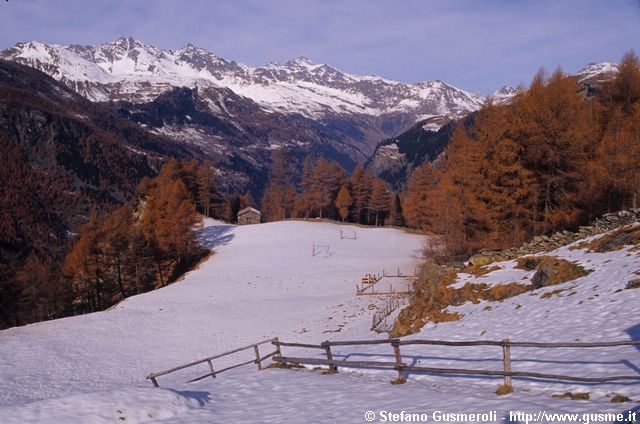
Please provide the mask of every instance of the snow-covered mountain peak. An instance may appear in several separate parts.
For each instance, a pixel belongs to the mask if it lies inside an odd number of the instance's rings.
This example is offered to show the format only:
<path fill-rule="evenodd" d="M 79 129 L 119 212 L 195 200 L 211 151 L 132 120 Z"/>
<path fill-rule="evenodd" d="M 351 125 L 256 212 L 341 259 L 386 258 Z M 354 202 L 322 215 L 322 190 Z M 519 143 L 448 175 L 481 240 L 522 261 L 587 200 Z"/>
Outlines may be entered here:
<path fill-rule="evenodd" d="M 290 60 L 286 63 L 286 66 L 291 67 L 298 67 L 313 68 L 319 66 L 319 65 L 312 61 L 309 57 L 305 56 L 301 56 L 294 59 Z"/>
<path fill-rule="evenodd" d="M 122 37 L 112 42 L 94 46 L 48 44 L 35 42 L 21 43 L 0 53 L 0 57 L 22 63 L 45 72 L 92 100 L 108 100 L 149 101 L 174 87 L 210 85 L 231 89 L 235 93 L 253 100 L 265 109 L 288 113 L 295 113 L 316 119 L 332 114 L 351 114 L 377 116 L 400 113 L 413 122 L 425 115 L 465 114 L 478 109 L 484 100 L 483 96 L 461 90 L 440 81 L 428 81 L 417 84 L 402 83 L 377 77 L 352 75 L 325 64 L 317 64 L 304 55 L 283 64 L 271 63 L 263 67 L 252 68 L 217 56 L 209 51 L 190 44 L 176 50 L 164 50 L 129 37 Z"/>
<path fill-rule="evenodd" d="M 591 79 L 595 78 L 599 80 L 605 80 L 609 78 L 618 71 L 618 66 L 616 63 L 606 62 L 599 63 L 590 63 L 580 70 L 573 75 L 577 77 L 579 82 L 581 83 Z"/>
<path fill-rule="evenodd" d="M 509 85 L 505 85 L 498 90 L 493 93 L 490 97 L 494 102 L 498 104 L 502 104 L 509 103 L 511 99 L 523 90 L 521 87 L 514 87 Z"/>
<path fill-rule="evenodd" d="M 172 52 L 177 56 L 190 57 L 194 57 L 194 56 L 198 57 L 202 56 L 213 57 L 218 57 L 210 52 L 209 52 L 202 48 L 196 46 L 190 43 L 189 43 L 181 48 Z"/>
<path fill-rule="evenodd" d="M 130 36 L 126 37 L 122 37 L 112 42 L 105 44 L 110 45 L 125 49 L 130 50 L 137 47 L 145 47 L 144 43 Z"/>
<path fill-rule="evenodd" d="M 617 63 L 605 62 L 599 63 L 589 63 L 575 74 L 591 73 L 598 72 L 613 72 L 617 71 L 618 67 Z"/>

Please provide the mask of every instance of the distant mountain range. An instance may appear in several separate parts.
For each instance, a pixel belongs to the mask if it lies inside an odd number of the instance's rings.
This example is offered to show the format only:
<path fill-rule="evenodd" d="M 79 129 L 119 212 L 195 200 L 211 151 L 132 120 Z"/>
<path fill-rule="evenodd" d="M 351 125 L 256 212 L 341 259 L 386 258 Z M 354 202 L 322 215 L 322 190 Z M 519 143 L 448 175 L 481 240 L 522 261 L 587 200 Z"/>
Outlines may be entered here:
<path fill-rule="evenodd" d="M 93 46 L 47 44 L 35 41 L 20 43 L 0 53 L 0 57 L 41 70 L 88 99 L 97 102 L 109 102 L 111 108 L 155 133 L 167 136 L 178 142 L 197 147 L 220 168 L 222 179 L 235 189 L 255 188 L 267 173 L 270 151 L 286 146 L 299 160 L 307 154 L 322 155 L 338 161 L 347 169 L 366 161 L 379 141 L 399 134 L 420 120 L 436 116 L 461 117 L 479 108 L 486 96 L 464 91 L 438 80 L 414 84 L 402 83 L 378 77 L 350 75 L 327 65 L 316 64 L 304 56 L 280 65 L 275 63 L 254 68 L 221 58 L 205 50 L 189 45 L 177 50 L 163 50 L 130 38 L 121 38 L 111 43 Z"/>
<path fill-rule="evenodd" d="M 432 115 L 464 114 L 477 109 L 483 102 L 484 96 L 463 91 L 440 81 L 431 81 L 415 84 L 402 83 L 377 77 L 350 75 L 327 65 L 316 64 L 306 57 L 300 57 L 283 64 L 271 63 L 263 67 L 253 68 L 224 59 L 190 44 L 178 50 L 164 50 L 145 44 L 132 38 L 121 38 L 113 42 L 95 46 L 70 45 L 66 46 L 34 42 L 19 43 L 2 53 L 2 57 L 37 68 L 60 80 L 90 100 L 99 101 L 125 100 L 138 103 L 150 101 L 173 87 L 219 87 L 228 88 L 238 95 L 251 99 L 266 110 L 285 113 L 298 113 L 309 118 L 320 119 L 332 114 L 355 114 L 381 117 L 400 113 L 414 115 L 419 119 Z"/>
<path fill-rule="evenodd" d="M 248 189 L 258 193 L 265 181 L 270 162 L 270 153 L 275 149 L 288 148 L 300 164 L 306 154 L 337 160 L 349 171 L 358 163 L 380 163 L 373 155 L 393 148 L 389 140 L 408 130 L 438 131 L 442 126 L 478 110 L 488 97 L 462 90 L 438 80 L 412 84 L 388 80 L 380 77 L 351 75 L 325 64 L 316 64 L 304 56 L 283 64 L 271 63 L 262 67 L 251 67 L 228 60 L 190 44 L 176 50 L 162 50 L 129 37 L 95 46 L 49 44 L 33 41 L 20 43 L 0 53 L 0 58 L 17 62 L 44 72 L 91 101 L 104 103 L 107 108 L 151 131 L 191 150 L 197 151 L 216 165 L 221 183 L 230 189 L 242 191 Z M 577 74 L 586 81 L 596 81 L 598 76 L 615 71 L 615 64 L 592 64 Z M 519 89 L 506 86 L 489 97 L 500 103 L 507 102 Z"/>

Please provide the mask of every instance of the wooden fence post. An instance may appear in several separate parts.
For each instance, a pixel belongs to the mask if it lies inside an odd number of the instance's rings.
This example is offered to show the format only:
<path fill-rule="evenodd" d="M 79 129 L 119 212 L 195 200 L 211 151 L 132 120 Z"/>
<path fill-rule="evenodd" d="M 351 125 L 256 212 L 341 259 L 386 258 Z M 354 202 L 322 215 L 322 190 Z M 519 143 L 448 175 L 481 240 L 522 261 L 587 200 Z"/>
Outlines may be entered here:
<path fill-rule="evenodd" d="M 509 338 L 502 340 L 503 354 L 503 358 L 504 372 L 509 374 L 511 371 L 511 360 L 510 349 Z M 512 379 L 511 375 L 507 375 L 505 374 L 504 379 L 504 386 L 512 389 Z"/>
<path fill-rule="evenodd" d="M 215 371 L 211 360 L 207 360 L 208 365 L 211 373 L 212 378 L 216 378 Z"/>
<path fill-rule="evenodd" d="M 281 356 L 281 351 L 279 342 L 279 338 L 277 337 L 275 337 L 272 342 L 272 344 L 276 346 L 276 355 L 274 356 Z"/>
<path fill-rule="evenodd" d="M 253 345 L 254 348 L 256 359 L 255 363 L 256 362 L 258 370 L 262 370 L 262 367 L 260 359 L 259 349 L 258 345 Z"/>
<path fill-rule="evenodd" d="M 396 364 L 396 368 L 398 372 L 398 382 L 404 382 L 406 379 L 403 370 L 403 366 L 399 343 L 399 339 L 392 339 L 391 342 L 392 347 L 393 347 Z"/>
<path fill-rule="evenodd" d="M 327 359 L 329 367 L 329 373 L 336 373 L 338 368 L 334 365 L 333 360 L 332 354 L 330 346 L 329 341 L 326 341 L 321 343 L 321 344 L 325 349 Z"/>

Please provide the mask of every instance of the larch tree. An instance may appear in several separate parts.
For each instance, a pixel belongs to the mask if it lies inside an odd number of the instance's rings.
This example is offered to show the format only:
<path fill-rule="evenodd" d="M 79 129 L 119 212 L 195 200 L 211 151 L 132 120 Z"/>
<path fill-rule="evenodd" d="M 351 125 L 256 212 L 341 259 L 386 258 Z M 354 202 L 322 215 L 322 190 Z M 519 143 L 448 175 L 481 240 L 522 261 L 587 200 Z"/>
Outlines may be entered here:
<path fill-rule="evenodd" d="M 410 226 L 427 231 L 433 231 L 436 226 L 436 215 L 438 202 L 436 197 L 436 192 L 439 186 L 442 172 L 435 169 L 433 164 L 426 162 L 418 167 L 412 174 L 409 180 L 406 198 L 404 204 L 404 211 L 407 222 Z"/>
<path fill-rule="evenodd" d="M 606 207 L 609 211 L 622 208 L 637 208 L 639 204 L 640 192 L 640 161 L 636 158 L 640 157 L 640 61 L 633 51 L 625 54 L 618 67 L 618 72 L 610 82 L 605 85 L 601 99 L 605 107 L 601 112 L 604 118 L 605 128 L 603 135 L 596 148 L 595 170 L 601 177 L 601 185 L 607 195 L 607 203 Z"/>
<path fill-rule="evenodd" d="M 300 187 L 301 192 L 297 202 L 297 206 L 298 216 L 308 219 L 311 216 L 314 206 L 317 202 L 313 194 L 314 180 L 313 176 L 314 164 L 311 155 L 307 155 L 304 160 L 302 169 L 302 173 Z"/>
<path fill-rule="evenodd" d="M 285 210 L 283 206 L 283 202 L 282 193 L 279 188 L 272 184 L 269 184 L 265 189 L 261 204 L 261 214 L 265 222 L 270 222 L 284 219 L 285 215 Z"/>
<path fill-rule="evenodd" d="M 403 227 L 405 225 L 405 221 L 403 213 L 402 202 L 399 193 L 393 193 L 389 212 L 389 216 L 387 221 L 387 225 L 399 227 Z"/>
<path fill-rule="evenodd" d="M 265 190 L 261 204 L 262 206 L 262 213 L 266 221 L 274 221 L 289 218 L 293 216 L 296 196 L 295 188 L 296 168 L 293 158 L 288 150 L 282 149 L 272 152 L 272 167 L 269 176 L 269 180 Z"/>
<path fill-rule="evenodd" d="M 375 214 L 374 226 L 384 223 L 384 216 L 388 213 L 391 205 L 391 197 L 384 181 L 380 179 L 375 179 L 373 182 L 373 186 L 368 206 Z"/>
<path fill-rule="evenodd" d="M 367 209 L 372 190 L 372 179 L 364 170 L 360 165 L 357 165 L 351 177 L 350 183 L 352 190 L 352 195 L 354 202 L 353 208 L 354 208 L 355 223 L 369 223 L 369 214 Z"/>
<path fill-rule="evenodd" d="M 353 200 L 351 196 L 347 187 L 344 184 L 340 189 L 337 196 L 335 203 L 337 209 L 338 209 L 342 222 L 349 216 L 349 208 L 353 205 Z"/>
<path fill-rule="evenodd" d="M 197 167 L 195 182 L 197 189 L 197 205 L 205 217 L 212 216 L 212 206 L 217 203 L 220 203 L 220 198 L 216 192 L 212 169 L 212 165 L 209 161 L 205 161 Z"/>
<path fill-rule="evenodd" d="M 129 205 L 126 205 L 116 210 L 105 219 L 102 226 L 104 236 L 101 241 L 102 250 L 104 254 L 107 269 L 105 273 L 107 273 L 111 276 L 110 280 L 114 283 L 115 289 L 121 296 L 120 300 L 127 297 L 127 288 L 129 284 L 125 266 L 127 252 L 129 248 L 130 236 L 130 231 L 134 225 L 133 218 L 133 208 Z"/>

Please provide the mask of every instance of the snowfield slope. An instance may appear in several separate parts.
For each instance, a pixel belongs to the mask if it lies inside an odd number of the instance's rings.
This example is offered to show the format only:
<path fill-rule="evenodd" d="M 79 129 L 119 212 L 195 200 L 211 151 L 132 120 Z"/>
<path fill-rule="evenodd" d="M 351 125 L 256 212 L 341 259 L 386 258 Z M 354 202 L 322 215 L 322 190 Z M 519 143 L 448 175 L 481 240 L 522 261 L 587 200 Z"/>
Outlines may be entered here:
<path fill-rule="evenodd" d="M 178 282 L 156 291 L 129 298 L 108 311 L 19 327 L 0 332 L 0 405 L 23 404 L 32 401 L 133 385 L 149 385 L 144 376 L 150 373 L 276 336 L 288 339 L 327 339 L 338 332 L 362 334 L 371 326 L 370 299 L 354 296 L 355 286 L 364 274 L 399 268 L 406 273 L 413 273 L 425 238 L 394 229 L 359 228 L 355 226 L 293 221 L 237 227 L 209 220 L 200 234 L 205 243 L 214 248 L 215 254 Z M 340 239 L 340 228 L 352 235 L 355 230 L 358 239 Z M 314 257 L 310 256 L 314 244 L 327 247 Z M 161 383 L 171 383 L 170 375 Z M 184 374 L 177 381 L 185 381 Z"/>
<path fill-rule="evenodd" d="M 259 372 L 250 365 L 197 383 L 183 384 L 192 376 L 204 373 L 206 369 L 159 378 L 162 389 L 153 389 L 144 380 L 145 374 L 275 335 L 284 341 L 319 342 L 323 340 L 385 338 L 370 332 L 370 300 L 354 297 L 354 284 L 363 274 L 398 268 L 409 274 L 414 269 L 424 238 L 391 229 L 365 229 L 325 223 L 284 222 L 238 228 L 211 222 L 202 235 L 218 252 L 177 284 L 123 302 L 111 311 L 0 331 L 0 412 L 4 422 L 38 422 L 305 423 L 362 423 L 368 410 L 376 415 L 373 422 L 382 422 L 383 412 L 426 414 L 431 422 L 437 413 L 496 413 L 495 422 L 516 422 L 509 412 L 522 411 L 536 415 L 538 422 L 558 421 L 546 413 L 577 413 L 580 417 L 567 422 L 585 422 L 582 414 L 623 413 L 640 409 L 640 382 L 585 384 L 514 378 L 514 393 L 504 396 L 494 394 L 502 378 L 410 374 L 406 384 L 390 385 L 397 375 L 394 371 L 340 368 L 340 374 L 324 375 L 319 371 L 270 369 Z M 460 321 L 426 326 L 411 338 L 455 340 L 572 341 L 640 340 L 639 289 L 626 289 L 627 282 L 640 278 L 640 251 L 632 247 L 605 253 L 591 253 L 582 248 L 565 247 L 546 254 L 579 263 L 591 272 L 585 277 L 504 300 L 465 305 L 451 309 L 464 315 Z M 640 349 L 631 346 L 612 349 L 512 349 L 513 370 L 582 376 L 613 375 L 640 375 Z M 414 364 L 452 368 L 502 369 L 500 348 L 402 346 L 403 361 Z M 458 285 L 472 280 L 493 285 L 528 281 L 532 275 L 509 261 L 493 264 L 496 269 L 482 277 L 459 276 Z M 393 360 L 393 350 L 387 345 L 334 348 L 335 358 L 351 360 Z M 323 352 L 282 348 L 285 356 L 321 356 Z M 554 397 L 565 393 L 588 393 L 588 401 Z M 339 239 L 339 228 L 357 231 L 357 240 Z M 311 257 L 312 244 L 328 246 L 322 253 Z M 611 403 L 615 395 L 629 397 L 629 403 Z M 455 422 L 475 421 L 462 417 Z"/>

